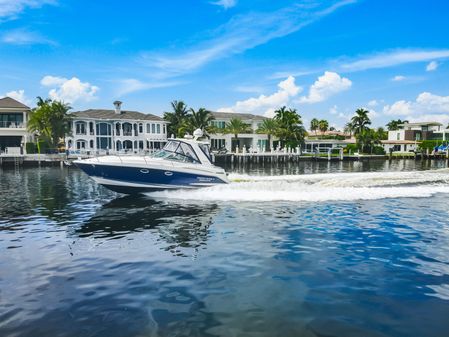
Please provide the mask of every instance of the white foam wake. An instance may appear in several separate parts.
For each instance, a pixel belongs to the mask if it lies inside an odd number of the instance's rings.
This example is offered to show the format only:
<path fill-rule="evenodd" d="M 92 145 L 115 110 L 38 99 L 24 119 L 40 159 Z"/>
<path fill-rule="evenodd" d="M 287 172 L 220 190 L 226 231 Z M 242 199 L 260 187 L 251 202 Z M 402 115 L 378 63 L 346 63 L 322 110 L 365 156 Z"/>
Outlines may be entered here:
<path fill-rule="evenodd" d="M 233 174 L 229 176 L 231 183 L 227 185 L 221 185 L 196 190 L 180 191 L 167 191 L 148 193 L 152 198 L 164 198 L 188 200 L 223 201 L 328 201 L 371 200 L 387 198 L 414 197 L 429 197 L 437 193 L 449 193 L 449 170 L 443 170 L 400 172 L 341 173 L 328 174 L 293 175 L 283 176 L 254 176 Z"/>

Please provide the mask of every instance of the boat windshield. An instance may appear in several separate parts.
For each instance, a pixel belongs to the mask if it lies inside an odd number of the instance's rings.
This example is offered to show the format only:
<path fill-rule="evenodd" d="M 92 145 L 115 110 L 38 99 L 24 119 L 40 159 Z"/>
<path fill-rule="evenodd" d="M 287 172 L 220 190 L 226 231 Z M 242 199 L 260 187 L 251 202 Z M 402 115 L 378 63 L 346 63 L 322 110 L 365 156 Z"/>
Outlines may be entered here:
<path fill-rule="evenodd" d="M 172 160 L 176 161 L 194 163 L 200 163 L 200 162 L 192 147 L 188 144 L 178 141 L 171 140 L 165 145 L 163 149 L 152 154 L 151 156 L 157 158 L 163 158 L 168 160 Z"/>
<path fill-rule="evenodd" d="M 209 160 L 210 161 L 211 161 L 211 157 L 209 145 L 208 144 L 200 143 L 198 144 L 203 153 L 204 153 Z"/>

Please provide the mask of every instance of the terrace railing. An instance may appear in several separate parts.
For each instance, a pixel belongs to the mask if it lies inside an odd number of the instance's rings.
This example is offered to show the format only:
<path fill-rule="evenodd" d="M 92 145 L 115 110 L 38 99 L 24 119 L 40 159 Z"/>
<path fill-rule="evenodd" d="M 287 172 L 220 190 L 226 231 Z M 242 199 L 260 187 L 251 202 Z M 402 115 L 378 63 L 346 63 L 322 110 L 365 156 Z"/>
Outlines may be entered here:
<path fill-rule="evenodd" d="M 18 122 L 0 121 L 0 128 L 26 128 L 26 127 L 25 123 L 19 122 Z"/>

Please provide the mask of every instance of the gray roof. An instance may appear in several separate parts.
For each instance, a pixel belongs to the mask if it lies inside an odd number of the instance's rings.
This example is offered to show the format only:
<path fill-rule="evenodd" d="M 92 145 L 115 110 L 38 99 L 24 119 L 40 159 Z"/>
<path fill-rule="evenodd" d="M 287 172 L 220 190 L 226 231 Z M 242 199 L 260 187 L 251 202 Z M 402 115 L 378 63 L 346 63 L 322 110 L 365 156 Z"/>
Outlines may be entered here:
<path fill-rule="evenodd" d="M 162 118 L 152 114 L 148 114 L 135 111 L 122 110 L 120 114 L 115 113 L 115 110 L 97 109 L 89 109 L 89 110 L 73 112 L 72 116 L 80 118 L 100 119 L 111 120 L 142 120 L 159 121 L 163 121 Z"/>
<path fill-rule="evenodd" d="M 10 97 L 5 97 L 0 99 L 0 108 L 19 108 L 28 110 L 30 109 L 29 107 L 14 99 Z"/>
<path fill-rule="evenodd" d="M 223 112 L 211 112 L 215 119 L 222 119 L 239 118 L 243 120 L 258 120 L 262 121 L 266 119 L 268 118 L 260 115 L 257 115 L 245 113 L 241 113 Z"/>

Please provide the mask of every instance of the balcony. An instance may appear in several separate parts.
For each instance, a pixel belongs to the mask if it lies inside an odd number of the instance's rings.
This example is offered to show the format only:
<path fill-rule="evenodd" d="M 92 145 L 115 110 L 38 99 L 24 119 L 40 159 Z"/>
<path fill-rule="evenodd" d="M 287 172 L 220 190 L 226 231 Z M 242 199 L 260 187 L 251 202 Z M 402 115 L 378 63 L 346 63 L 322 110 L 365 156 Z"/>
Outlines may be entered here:
<path fill-rule="evenodd" d="M 22 129 L 26 128 L 26 127 L 25 123 L 19 122 L 18 122 L 0 121 L 0 128 L 17 129 Z"/>

